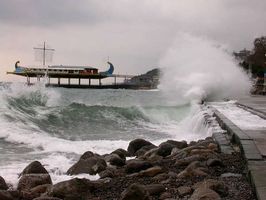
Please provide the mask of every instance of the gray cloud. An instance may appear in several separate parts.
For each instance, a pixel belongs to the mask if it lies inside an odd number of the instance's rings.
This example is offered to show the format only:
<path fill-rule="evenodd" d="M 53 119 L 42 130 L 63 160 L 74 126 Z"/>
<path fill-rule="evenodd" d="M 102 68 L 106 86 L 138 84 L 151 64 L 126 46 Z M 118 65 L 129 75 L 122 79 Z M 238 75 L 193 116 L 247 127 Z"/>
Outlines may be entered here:
<path fill-rule="evenodd" d="M 88 64 L 100 66 L 108 56 L 116 63 L 118 72 L 135 73 L 140 73 L 157 65 L 159 60 L 175 40 L 179 32 L 187 32 L 196 36 L 209 38 L 220 43 L 228 44 L 231 50 L 238 50 L 245 47 L 250 48 L 254 37 L 266 34 L 266 11 L 266 1 L 260 0 L 178 0 L 111 0 L 105 1 L 98 0 L 0 0 L 0 45 L 0 65 L 12 66 L 14 61 L 19 58 L 26 63 L 33 63 L 32 47 L 44 41 L 48 42 L 56 51 L 54 58 L 54 64 Z"/>

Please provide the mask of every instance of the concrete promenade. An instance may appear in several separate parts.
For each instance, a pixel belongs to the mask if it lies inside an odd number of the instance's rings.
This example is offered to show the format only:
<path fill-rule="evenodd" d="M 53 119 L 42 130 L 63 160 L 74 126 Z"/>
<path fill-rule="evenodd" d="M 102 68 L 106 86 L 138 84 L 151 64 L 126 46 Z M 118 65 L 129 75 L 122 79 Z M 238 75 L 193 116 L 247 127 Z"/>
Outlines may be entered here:
<path fill-rule="evenodd" d="M 231 120 L 226 117 L 220 112 L 213 107 L 215 117 L 223 129 L 227 131 L 227 134 L 217 134 L 213 136 L 217 140 L 221 147 L 221 150 L 226 153 L 230 153 L 230 146 L 228 143 L 228 141 L 239 144 L 242 153 L 246 160 L 247 164 L 249 178 L 251 183 L 254 187 L 258 200 L 266 200 L 266 128 L 253 130 L 245 130 L 241 129 L 234 124 Z M 262 118 L 266 119 L 266 96 L 251 96 L 249 97 L 239 98 L 236 104 L 240 107 L 248 111 L 261 117 Z"/>

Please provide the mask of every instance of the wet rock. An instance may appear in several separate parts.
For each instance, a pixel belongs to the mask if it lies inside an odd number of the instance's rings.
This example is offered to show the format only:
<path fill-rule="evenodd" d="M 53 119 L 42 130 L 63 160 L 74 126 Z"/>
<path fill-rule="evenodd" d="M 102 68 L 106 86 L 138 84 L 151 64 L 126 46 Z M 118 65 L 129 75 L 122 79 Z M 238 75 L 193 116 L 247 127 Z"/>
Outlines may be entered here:
<path fill-rule="evenodd" d="M 101 179 L 109 177 L 109 178 L 113 178 L 115 175 L 115 170 L 111 168 L 107 168 L 107 169 L 99 173 L 99 175 Z"/>
<path fill-rule="evenodd" d="M 164 142 L 165 143 L 161 143 L 159 146 L 159 148 L 157 152 L 158 155 L 165 157 L 171 154 L 172 149 L 176 146 L 170 143 Z"/>
<path fill-rule="evenodd" d="M 122 192 L 120 200 L 151 200 L 151 198 L 148 192 L 143 185 L 138 184 L 134 183 L 135 184 L 130 185 L 127 189 Z"/>
<path fill-rule="evenodd" d="M 52 186 L 48 192 L 48 196 L 57 197 L 63 199 L 85 199 L 90 193 L 90 191 L 95 189 L 97 186 L 95 185 L 90 181 L 86 179 L 81 179 L 75 178 L 70 180 L 61 182 L 56 184 Z"/>
<path fill-rule="evenodd" d="M 226 196 L 228 193 L 228 189 L 225 184 L 221 181 L 213 179 L 209 179 L 205 180 L 201 182 L 196 183 L 193 187 L 195 189 L 201 188 L 205 188 L 213 190 L 223 196 Z"/>
<path fill-rule="evenodd" d="M 0 178 L 0 190 L 7 190 L 8 188 L 8 187 L 3 177 L 1 175 Z"/>
<path fill-rule="evenodd" d="M 171 193 L 167 192 L 164 192 L 160 195 L 159 200 L 165 200 L 171 198 L 172 194 L 171 196 Z"/>
<path fill-rule="evenodd" d="M 221 160 L 219 159 L 215 159 L 211 158 L 207 160 L 206 165 L 210 167 L 219 166 L 223 166 L 223 164 Z"/>
<path fill-rule="evenodd" d="M 39 185 L 31 189 L 30 190 L 29 192 L 32 196 L 37 197 L 38 197 L 47 192 L 52 186 L 51 184 L 45 184 L 43 185 Z"/>
<path fill-rule="evenodd" d="M 192 191 L 193 191 L 191 187 L 185 186 L 181 186 L 177 188 L 177 189 L 179 196 L 183 197 L 192 193 Z"/>
<path fill-rule="evenodd" d="M 209 143 L 207 148 L 213 151 L 218 151 L 218 145 L 214 143 Z"/>
<path fill-rule="evenodd" d="M 127 149 L 128 153 L 132 156 L 135 156 L 135 153 L 140 149 L 145 146 L 152 146 L 157 147 L 150 142 L 143 139 L 136 139 L 130 142 L 128 147 Z"/>
<path fill-rule="evenodd" d="M 15 198 L 11 195 L 9 191 L 4 190 L 0 190 L 0 199 L 3 200 L 15 200 Z"/>
<path fill-rule="evenodd" d="M 201 167 L 201 163 L 197 161 L 193 161 L 195 162 L 190 163 L 185 170 L 181 171 L 177 176 L 177 178 L 181 178 L 198 177 L 203 177 L 207 176 L 207 173 L 203 171 Z"/>
<path fill-rule="evenodd" d="M 124 159 L 119 156 L 120 155 L 115 154 L 111 154 L 112 156 L 110 160 L 109 161 L 111 165 L 118 166 L 120 167 L 125 165 L 126 161 L 125 157 Z"/>
<path fill-rule="evenodd" d="M 70 168 L 67 172 L 67 174 L 72 175 L 80 174 L 83 173 L 87 173 L 91 175 L 94 175 L 100 172 L 105 170 L 107 166 L 107 165 L 104 159 L 103 159 L 98 156 L 94 156 L 86 159 L 81 159 L 71 167 Z"/>
<path fill-rule="evenodd" d="M 199 188 L 197 189 L 196 189 L 190 198 L 190 200 L 221 200 L 221 197 L 214 191 L 210 189 L 206 188 Z"/>
<path fill-rule="evenodd" d="M 223 175 L 222 173 L 220 177 L 222 178 L 235 177 L 242 177 L 242 174 L 230 173 L 223 173 Z"/>
<path fill-rule="evenodd" d="M 151 184 L 149 185 L 145 185 L 145 189 L 149 192 L 150 195 L 157 195 L 161 193 L 166 191 L 166 189 L 164 185 L 162 184 Z"/>
<path fill-rule="evenodd" d="M 120 156 L 120 158 L 125 159 L 127 157 L 129 157 L 129 153 L 125 150 L 121 148 L 117 149 L 110 154 L 116 154 Z"/>
<path fill-rule="evenodd" d="M 168 140 L 165 142 L 173 145 L 177 148 L 180 149 L 182 149 L 188 147 L 188 145 L 186 141 L 178 141 L 172 140 Z"/>
<path fill-rule="evenodd" d="M 26 174 L 48 174 L 48 172 L 47 171 L 39 161 L 35 161 L 31 163 L 22 171 L 22 174 L 21 172 L 20 176 Z"/>
<path fill-rule="evenodd" d="M 159 174 L 153 177 L 152 180 L 156 181 L 160 181 L 160 182 L 168 179 L 169 177 L 169 175 L 165 173 L 161 173 L 163 174 Z"/>
<path fill-rule="evenodd" d="M 134 159 L 136 160 L 131 160 L 127 161 L 125 170 L 127 174 L 128 173 L 131 173 L 138 172 L 142 170 L 148 169 L 148 168 L 152 167 L 152 164 L 151 163 L 147 161 L 138 160 Z"/>
<path fill-rule="evenodd" d="M 84 159 L 85 160 L 89 158 L 96 156 L 95 155 L 93 152 L 89 151 L 86 152 L 82 154 L 84 155 L 81 155 L 80 159 Z"/>
<path fill-rule="evenodd" d="M 204 154 L 209 154 L 213 153 L 213 151 L 209 149 L 194 149 L 190 151 L 190 155 L 201 154 L 199 155 Z"/>
<path fill-rule="evenodd" d="M 52 182 L 49 174 L 25 174 L 20 178 L 17 189 L 20 191 L 30 190 L 31 189 L 37 186 L 47 184 L 52 184 Z"/>
<path fill-rule="evenodd" d="M 63 199 L 55 197 L 39 197 L 37 198 L 32 199 L 34 200 L 63 200 Z"/>
<path fill-rule="evenodd" d="M 191 155 L 193 156 L 189 156 L 182 159 L 177 160 L 174 165 L 177 167 L 189 165 L 191 163 L 197 161 L 201 161 L 202 159 L 203 158 L 199 155 Z"/>
<path fill-rule="evenodd" d="M 152 167 L 145 170 L 143 170 L 139 172 L 139 176 L 144 176 L 153 177 L 158 174 L 163 172 L 162 168 L 158 166 L 154 166 L 156 167 Z"/>
<path fill-rule="evenodd" d="M 140 148 L 140 149 L 136 151 L 134 155 L 138 157 L 142 156 L 143 155 L 147 152 L 155 148 L 157 148 L 153 145 L 146 145 L 148 146 L 144 146 Z"/>

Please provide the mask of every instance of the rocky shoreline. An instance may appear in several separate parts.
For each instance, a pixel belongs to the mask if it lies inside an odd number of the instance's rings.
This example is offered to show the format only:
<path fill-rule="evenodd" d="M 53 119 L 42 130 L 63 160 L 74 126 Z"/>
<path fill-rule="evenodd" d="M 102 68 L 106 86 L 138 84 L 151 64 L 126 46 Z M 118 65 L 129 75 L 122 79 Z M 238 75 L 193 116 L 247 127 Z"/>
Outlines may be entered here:
<path fill-rule="evenodd" d="M 29 164 L 22 172 L 19 176 L 18 187 L 15 189 L 7 185 L 4 178 L 0 177 L 0 199 L 5 200 L 114 200 L 178 200 L 220 200 L 218 199 L 233 200 L 246 199 L 251 200 L 256 199 L 253 191 L 246 177 L 247 172 L 245 162 L 237 148 L 235 148 L 235 152 L 231 154 L 224 154 L 219 151 L 219 147 L 213 139 L 209 137 L 204 140 L 188 143 L 185 141 L 177 141 L 169 140 L 157 146 L 148 141 L 141 139 L 135 139 L 129 143 L 127 150 L 121 149 L 117 149 L 109 154 L 103 155 L 88 151 L 83 154 L 80 158 L 66 173 L 70 175 L 74 175 L 86 173 L 92 175 L 99 174 L 100 179 L 95 181 L 77 178 L 53 184 L 49 174 L 40 162 L 36 161 Z"/>

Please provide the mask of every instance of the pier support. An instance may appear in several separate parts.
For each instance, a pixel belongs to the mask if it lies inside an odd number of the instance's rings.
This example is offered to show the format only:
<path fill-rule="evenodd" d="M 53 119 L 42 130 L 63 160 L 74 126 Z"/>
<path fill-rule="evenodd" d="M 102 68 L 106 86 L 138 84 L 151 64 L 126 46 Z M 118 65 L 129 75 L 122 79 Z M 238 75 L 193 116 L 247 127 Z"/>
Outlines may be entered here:
<path fill-rule="evenodd" d="M 91 79 L 89 79 L 89 87 L 91 84 Z"/>
<path fill-rule="evenodd" d="M 81 85 L 81 79 L 79 77 L 78 81 L 78 85 Z"/>
<path fill-rule="evenodd" d="M 101 83 L 101 79 L 99 79 L 99 86 L 103 85 Z"/>
<path fill-rule="evenodd" d="M 30 77 L 27 77 L 27 85 L 30 85 Z"/>
<path fill-rule="evenodd" d="M 60 85 L 60 78 L 58 78 L 58 85 Z"/>
<path fill-rule="evenodd" d="M 68 85 L 72 84 L 70 82 L 70 78 L 68 78 Z"/>

